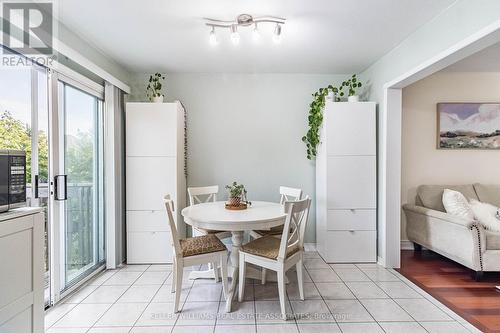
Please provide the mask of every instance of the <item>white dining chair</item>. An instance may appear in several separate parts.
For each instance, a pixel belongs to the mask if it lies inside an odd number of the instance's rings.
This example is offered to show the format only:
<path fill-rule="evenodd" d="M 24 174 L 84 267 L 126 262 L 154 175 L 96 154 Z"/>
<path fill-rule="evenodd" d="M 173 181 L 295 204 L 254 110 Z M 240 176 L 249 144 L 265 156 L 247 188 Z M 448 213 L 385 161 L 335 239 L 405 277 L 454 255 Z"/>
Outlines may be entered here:
<path fill-rule="evenodd" d="M 268 235 L 253 240 L 241 247 L 239 254 L 240 258 L 239 267 L 239 294 L 238 301 L 242 302 L 244 295 L 246 263 L 250 263 L 260 267 L 275 271 L 277 275 L 280 306 L 283 319 L 287 320 L 285 304 L 286 303 L 285 284 L 285 273 L 294 266 L 296 267 L 299 292 L 301 300 L 304 300 L 303 271 L 303 252 L 304 236 L 309 214 L 311 199 L 307 196 L 305 199 L 294 201 L 288 201 L 284 202 L 286 215 L 284 226 L 281 239 Z"/>
<path fill-rule="evenodd" d="M 184 267 L 188 267 L 193 266 L 210 263 L 216 268 L 219 262 L 221 269 L 222 283 L 224 296 L 226 299 L 228 290 L 227 279 L 227 264 L 228 252 L 226 247 L 216 235 L 211 234 L 183 239 L 179 239 L 179 237 L 173 216 L 174 205 L 168 194 L 164 198 L 164 203 L 166 208 L 169 226 L 170 226 L 172 245 L 174 251 L 173 264 L 173 275 L 171 292 L 175 292 L 174 313 L 179 312 L 179 306 L 180 296 L 182 289 L 182 282 Z"/>
<path fill-rule="evenodd" d="M 300 200 L 302 196 L 302 190 L 297 188 L 293 188 L 284 186 L 280 186 L 279 190 L 280 196 L 280 202 L 282 205 L 286 201 L 293 201 Z M 283 225 L 276 227 L 267 230 L 253 230 L 250 232 L 250 236 L 255 239 L 263 236 L 270 235 L 276 236 L 280 237 L 282 233 L 283 229 Z"/>
<path fill-rule="evenodd" d="M 193 205 L 202 203 L 213 202 L 217 201 L 217 195 L 219 191 L 219 185 L 211 185 L 213 186 L 195 187 L 188 187 L 189 205 Z M 194 227 L 193 229 L 202 235 L 214 234 L 220 239 L 228 238 L 231 237 L 231 233 L 229 232 L 214 230 L 210 230 Z"/>
<path fill-rule="evenodd" d="M 302 199 L 302 190 L 297 188 L 293 188 L 284 186 L 280 186 L 279 190 L 280 196 L 280 203 L 283 204 L 287 201 L 296 201 Z M 264 236 L 269 235 L 276 237 L 281 237 L 283 230 L 283 225 L 266 230 L 253 230 L 249 233 L 251 238 L 256 239 Z M 261 274 L 261 284 L 266 284 L 266 277 L 267 273 L 264 267 Z"/>
<path fill-rule="evenodd" d="M 188 187 L 189 204 L 190 206 L 198 204 L 217 201 L 217 195 L 219 191 L 219 185 L 211 185 L 213 186 L 195 187 Z M 198 227 L 193 227 L 193 236 L 213 234 L 217 236 L 220 239 L 230 238 L 232 236 L 230 232 L 224 231 L 203 229 Z M 208 266 L 208 270 L 213 270 L 215 281 L 218 282 L 219 278 L 218 269 L 214 269 L 214 268 L 210 263 Z"/>

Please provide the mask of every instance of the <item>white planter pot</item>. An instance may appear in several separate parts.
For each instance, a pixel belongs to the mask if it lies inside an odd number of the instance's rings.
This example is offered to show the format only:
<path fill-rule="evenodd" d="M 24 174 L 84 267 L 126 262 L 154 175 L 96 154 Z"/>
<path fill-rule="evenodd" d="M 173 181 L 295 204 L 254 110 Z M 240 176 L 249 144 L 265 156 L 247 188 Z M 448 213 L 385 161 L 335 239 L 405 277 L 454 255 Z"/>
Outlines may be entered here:
<path fill-rule="evenodd" d="M 156 103 L 163 103 L 164 97 L 162 94 L 161 96 L 155 97 L 153 97 L 153 102 Z"/>
<path fill-rule="evenodd" d="M 359 96 L 357 95 L 353 95 L 355 96 L 349 96 L 348 98 L 348 102 L 359 102 Z"/>

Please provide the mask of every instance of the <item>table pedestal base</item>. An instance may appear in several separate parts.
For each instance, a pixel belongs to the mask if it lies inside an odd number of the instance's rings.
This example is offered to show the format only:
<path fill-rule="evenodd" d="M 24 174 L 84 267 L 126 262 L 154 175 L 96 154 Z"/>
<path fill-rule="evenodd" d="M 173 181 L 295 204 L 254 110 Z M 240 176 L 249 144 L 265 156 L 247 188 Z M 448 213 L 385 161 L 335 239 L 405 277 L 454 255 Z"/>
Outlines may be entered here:
<path fill-rule="evenodd" d="M 198 279 L 214 279 L 214 271 L 212 267 L 211 269 L 196 271 L 191 271 L 189 274 L 189 279 L 193 280 Z M 262 274 L 262 270 L 249 265 L 246 270 L 246 278 L 254 279 L 260 281 Z M 277 276 L 275 272 L 268 270 L 266 276 L 266 281 L 273 282 L 277 282 Z M 228 268 L 228 277 L 232 277 L 232 275 L 234 268 L 231 264 Z M 287 279 L 285 282 L 288 283 Z"/>
<path fill-rule="evenodd" d="M 232 231 L 232 248 L 230 254 L 230 261 L 228 267 L 228 275 L 231 279 L 231 284 L 227 294 L 226 305 L 226 312 L 231 312 L 232 300 L 236 296 L 238 288 L 239 266 L 239 250 L 242 244 L 244 232 L 242 231 Z M 213 268 L 202 271 L 192 271 L 189 275 L 189 279 L 214 279 L 214 273 Z M 246 273 L 246 278 L 255 279 L 261 281 L 262 274 L 262 270 L 251 265 L 247 264 Z M 268 270 L 266 276 L 266 281 L 275 282 L 277 281 L 277 275 L 275 272 Z M 285 282 L 288 283 L 288 280 L 285 275 Z"/>

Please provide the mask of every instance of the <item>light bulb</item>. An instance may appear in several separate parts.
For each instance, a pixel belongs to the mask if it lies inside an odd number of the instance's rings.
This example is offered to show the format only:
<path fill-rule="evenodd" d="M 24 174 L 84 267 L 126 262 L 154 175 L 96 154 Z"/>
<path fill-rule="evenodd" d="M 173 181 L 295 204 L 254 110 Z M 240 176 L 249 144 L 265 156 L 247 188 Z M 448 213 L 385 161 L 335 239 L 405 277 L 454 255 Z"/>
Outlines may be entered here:
<path fill-rule="evenodd" d="M 240 41 L 240 36 L 237 30 L 237 26 L 236 25 L 232 25 L 231 28 L 231 33 L 230 37 L 233 44 L 234 45 L 238 45 Z"/>
<path fill-rule="evenodd" d="M 257 27 L 257 23 L 255 23 L 255 25 L 254 29 L 252 33 L 252 37 L 254 41 L 254 42 L 258 42 L 259 41 L 261 36 L 259 31 Z"/>
<path fill-rule="evenodd" d="M 212 26 L 212 29 L 209 35 L 209 41 L 212 46 L 214 46 L 218 44 L 217 36 L 216 36 L 214 28 Z"/>
<path fill-rule="evenodd" d="M 279 24 L 277 24 L 274 31 L 273 40 L 277 44 L 281 42 L 281 25 Z"/>

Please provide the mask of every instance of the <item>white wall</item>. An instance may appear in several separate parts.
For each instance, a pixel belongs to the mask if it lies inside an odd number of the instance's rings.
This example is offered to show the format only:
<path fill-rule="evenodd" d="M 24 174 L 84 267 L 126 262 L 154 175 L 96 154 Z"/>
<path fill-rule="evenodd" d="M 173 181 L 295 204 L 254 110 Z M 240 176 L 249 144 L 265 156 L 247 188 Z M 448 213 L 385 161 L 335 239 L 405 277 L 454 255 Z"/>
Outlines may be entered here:
<path fill-rule="evenodd" d="M 315 164 L 306 158 L 305 144 L 300 140 L 307 130 L 308 107 L 312 98 L 311 94 L 321 87 L 340 82 L 346 76 L 334 75 L 279 74 L 167 74 L 166 94 L 167 100 L 180 99 L 185 106 L 188 114 L 188 186 L 197 186 L 217 184 L 222 192 L 222 197 L 226 197 L 223 186 L 235 180 L 242 183 L 247 187 L 250 200 L 279 200 L 278 190 L 280 185 L 284 185 L 303 188 L 304 193 L 314 198 L 315 194 Z M 146 76 L 139 73 L 132 82 L 132 94 L 128 100 L 140 101 L 145 100 L 144 95 Z M 315 242 L 315 213 L 312 209 L 305 242 Z"/>
<path fill-rule="evenodd" d="M 436 104 L 440 102 L 500 102 L 500 73 L 470 73 L 438 72 L 403 89 L 402 156 L 402 203 L 414 203 L 417 185 L 426 184 L 444 184 L 491 183 L 500 184 L 500 152 L 496 150 L 436 150 L 437 123 Z M 407 240 L 404 214 L 402 214 L 402 240 Z"/>

